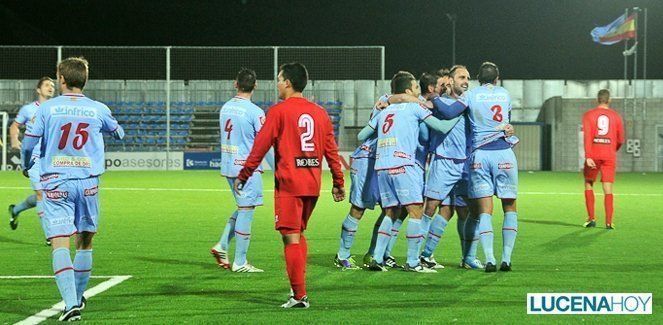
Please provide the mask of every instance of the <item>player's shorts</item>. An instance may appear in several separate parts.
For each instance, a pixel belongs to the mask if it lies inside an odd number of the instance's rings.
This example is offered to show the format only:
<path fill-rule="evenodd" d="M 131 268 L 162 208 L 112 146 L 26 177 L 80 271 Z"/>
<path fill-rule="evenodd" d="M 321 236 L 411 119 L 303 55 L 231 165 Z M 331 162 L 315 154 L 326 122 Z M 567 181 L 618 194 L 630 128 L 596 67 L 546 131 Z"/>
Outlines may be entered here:
<path fill-rule="evenodd" d="M 451 205 L 461 207 L 467 207 L 467 203 L 465 198 L 467 198 L 468 186 L 468 179 L 462 179 L 457 182 L 450 194 L 442 201 L 442 205 Z"/>
<path fill-rule="evenodd" d="M 82 232 L 97 232 L 99 213 L 99 202 L 98 191 L 99 179 L 95 177 L 84 179 L 80 179 L 66 180 L 53 189 L 45 190 L 43 196 L 43 213 L 42 222 L 48 239 L 60 237 L 68 237 L 74 234 Z"/>
<path fill-rule="evenodd" d="M 378 171 L 378 183 L 380 192 L 380 196 L 383 208 L 399 206 L 404 206 L 412 204 L 419 204 L 423 203 L 423 172 L 421 168 L 417 166 L 405 166 L 397 168 Z"/>
<path fill-rule="evenodd" d="M 468 197 L 472 199 L 476 198 L 491 197 L 495 194 L 498 198 L 507 199 L 514 199 L 517 197 L 518 181 L 518 176 L 517 161 L 512 148 L 498 150 L 477 150 L 472 154 L 469 174 L 470 180 L 468 191 Z"/>
<path fill-rule="evenodd" d="M 351 164 L 350 176 L 351 180 L 350 199 L 351 204 L 359 208 L 368 209 L 373 210 L 376 204 L 380 204 L 380 196 L 378 186 L 377 174 L 374 169 L 375 159 L 369 158 L 353 158 Z"/>
<path fill-rule="evenodd" d="M 447 198 L 451 193 L 456 184 L 462 179 L 463 168 L 465 164 L 465 160 L 449 159 L 436 156 L 430 164 L 428 178 L 425 188 L 424 196 L 428 198 L 441 201 Z"/>
<path fill-rule="evenodd" d="M 43 188 L 41 184 L 40 175 L 40 159 L 35 157 L 33 166 L 28 170 L 28 174 L 31 186 L 32 189 L 36 191 L 42 190 Z"/>
<path fill-rule="evenodd" d="M 248 207 L 259 206 L 263 205 L 263 189 L 262 174 L 259 172 L 254 172 L 252 176 L 248 179 L 244 186 L 242 190 L 239 194 L 233 190 L 234 186 L 235 177 L 226 177 L 227 180 L 236 202 L 238 207 Z"/>
<path fill-rule="evenodd" d="M 616 171 L 616 164 L 615 160 L 594 160 L 596 167 L 595 169 L 591 169 L 585 164 L 583 173 L 586 180 L 589 181 L 594 182 L 597 178 L 599 171 L 601 174 L 601 182 L 606 183 L 614 183 Z"/>
<path fill-rule="evenodd" d="M 303 232 L 307 227 L 307 223 L 311 216 L 317 202 L 318 198 L 317 196 L 280 196 L 275 192 L 274 211 L 275 209 L 275 229 L 283 233 L 294 233 Z"/>

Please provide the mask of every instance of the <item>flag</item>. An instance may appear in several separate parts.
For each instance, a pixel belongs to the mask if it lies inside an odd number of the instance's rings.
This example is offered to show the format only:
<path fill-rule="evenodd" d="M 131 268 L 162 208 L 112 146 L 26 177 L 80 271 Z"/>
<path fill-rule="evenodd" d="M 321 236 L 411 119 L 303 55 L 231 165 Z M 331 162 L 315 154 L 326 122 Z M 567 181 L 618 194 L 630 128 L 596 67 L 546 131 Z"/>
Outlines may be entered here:
<path fill-rule="evenodd" d="M 594 28 L 591 33 L 594 42 L 605 45 L 611 45 L 627 39 L 631 39 L 636 37 L 636 27 L 635 23 L 636 13 L 629 16 L 624 14 L 608 25 Z"/>

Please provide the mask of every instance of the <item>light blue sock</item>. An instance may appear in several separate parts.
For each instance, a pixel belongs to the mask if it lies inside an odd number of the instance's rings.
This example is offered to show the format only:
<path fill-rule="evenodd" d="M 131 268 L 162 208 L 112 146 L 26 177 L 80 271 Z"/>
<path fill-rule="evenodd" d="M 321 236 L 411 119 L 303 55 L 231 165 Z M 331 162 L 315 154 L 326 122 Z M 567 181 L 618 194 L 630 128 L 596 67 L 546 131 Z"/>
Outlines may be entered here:
<path fill-rule="evenodd" d="M 421 219 L 409 218 L 407 228 L 407 262 L 410 267 L 415 267 L 420 263 L 419 258 L 419 254 L 423 240 L 423 236 L 421 232 L 422 228 Z"/>
<path fill-rule="evenodd" d="M 472 216 L 468 216 L 465 223 L 464 230 L 464 237 L 465 241 L 464 252 L 464 257 L 466 261 L 475 261 L 477 254 L 478 245 L 480 238 L 479 233 L 478 220 Z"/>
<path fill-rule="evenodd" d="M 373 255 L 376 262 L 379 264 L 383 263 L 384 259 L 385 252 L 391 238 L 392 237 L 391 232 L 392 225 L 393 223 L 391 218 L 386 215 L 379 227 L 377 237 L 375 250 Z"/>
<path fill-rule="evenodd" d="M 427 257 L 431 257 L 435 249 L 438 245 L 441 237 L 443 234 L 448 222 L 445 218 L 438 214 L 437 213 L 431 222 L 423 252 L 422 251 L 422 256 Z"/>
<path fill-rule="evenodd" d="M 502 230 L 503 242 L 503 248 L 502 261 L 511 264 L 511 257 L 517 235 L 518 228 L 517 217 L 517 212 L 505 212 Z"/>
<path fill-rule="evenodd" d="M 352 246 L 355 236 L 355 234 L 358 228 L 359 220 L 355 218 L 348 214 L 342 224 L 341 232 L 340 247 L 338 253 L 338 257 L 343 260 L 349 259 L 350 255 L 350 250 Z"/>
<path fill-rule="evenodd" d="M 399 232 L 404 220 L 398 219 L 397 220 L 393 222 L 391 229 L 391 237 L 389 242 L 385 251 L 384 257 L 392 256 L 392 251 L 394 246 L 397 241 Z"/>
<path fill-rule="evenodd" d="M 367 253 L 372 256 L 374 256 L 374 253 L 377 241 L 378 233 L 378 231 L 382 222 L 385 217 L 385 215 L 384 210 L 383 210 L 378 218 L 375 223 L 374 226 L 371 239 L 370 245 Z"/>
<path fill-rule="evenodd" d="M 234 260 L 234 264 L 238 266 L 244 265 L 247 261 L 246 257 L 250 242 L 251 232 L 251 226 L 255 209 L 249 210 L 239 210 L 237 214 L 237 219 L 235 223 L 235 228 L 234 232 L 236 237 L 236 242 Z"/>
<path fill-rule="evenodd" d="M 43 209 L 43 202 L 41 201 L 37 201 L 36 204 L 36 211 L 39 218 L 39 221 L 43 231 L 45 237 L 47 237 L 47 230 L 45 220 L 43 214 L 44 214 Z"/>
<path fill-rule="evenodd" d="M 80 304 L 81 303 L 81 299 L 86 288 L 91 274 L 92 266 L 92 252 L 91 248 L 90 250 L 77 250 L 73 263 L 76 289 L 77 299 L 77 303 Z"/>
<path fill-rule="evenodd" d="M 220 239 L 219 244 L 218 242 L 217 247 L 224 251 L 228 251 L 230 240 L 234 237 L 235 233 L 235 226 L 238 213 L 237 209 L 228 220 Z"/>
<path fill-rule="evenodd" d="M 483 246 L 484 253 L 487 263 L 496 264 L 495 259 L 493 251 L 493 243 L 494 237 L 492 223 L 492 216 L 489 214 L 483 213 L 479 215 L 479 229 L 481 245 Z"/>
<path fill-rule="evenodd" d="M 28 209 L 35 207 L 37 202 L 36 198 L 36 194 L 31 194 L 33 195 L 28 196 L 25 200 L 14 206 L 13 210 L 14 214 L 18 214 Z"/>
<path fill-rule="evenodd" d="M 467 218 L 461 218 L 459 214 L 456 222 L 458 235 L 459 236 L 461 251 L 461 255 L 464 260 L 465 254 L 465 246 L 464 229 Z"/>
<path fill-rule="evenodd" d="M 78 305 L 74 272 L 69 250 L 66 248 L 57 248 L 52 253 L 52 263 L 56 282 L 60 293 L 65 303 L 67 310 Z"/>
<path fill-rule="evenodd" d="M 424 234 L 424 236 L 426 239 L 428 235 L 426 234 L 428 233 L 433 219 L 432 217 L 425 214 L 422 217 L 421 222 L 422 234 Z"/>

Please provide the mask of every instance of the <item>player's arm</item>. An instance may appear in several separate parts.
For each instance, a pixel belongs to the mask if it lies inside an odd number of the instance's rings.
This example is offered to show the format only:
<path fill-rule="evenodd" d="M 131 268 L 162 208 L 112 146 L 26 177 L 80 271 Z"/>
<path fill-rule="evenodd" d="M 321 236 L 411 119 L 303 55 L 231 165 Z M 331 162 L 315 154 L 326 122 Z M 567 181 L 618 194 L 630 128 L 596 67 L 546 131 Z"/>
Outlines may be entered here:
<path fill-rule="evenodd" d="M 403 93 L 401 94 L 396 94 L 392 95 L 387 98 L 387 102 L 388 104 L 409 103 L 416 103 L 425 104 L 425 101 L 423 101 L 416 97 L 408 94 Z"/>
<path fill-rule="evenodd" d="M 468 106 L 460 100 L 455 100 L 452 102 L 445 101 L 442 97 L 434 96 L 430 100 L 433 105 L 434 109 L 443 119 L 448 120 L 461 116 Z"/>
<path fill-rule="evenodd" d="M 592 149 L 593 133 L 594 135 L 593 125 L 592 121 L 589 115 L 585 114 L 582 121 L 583 127 L 582 126 L 583 132 L 583 139 L 585 155 L 585 160 L 587 165 L 591 168 L 596 168 L 595 162 L 592 160 L 593 154 Z"/>
<path fill-rule="evenodd" d="M 24 140 L 21 146 L 22 162 L 22 166 L 23 170 L 29 170 L 32 166 L 34 164 L 34 160 L 32 160 L 32 151 L 39 141 L 39 139 L 43 136 L 45 124 L 43 115 L 41 109 L 36 112 L 33 123 L 29 123 L 26 130 Z"/>
<path fill-rule="evenodd" d="M 19 126 L 20 125 L 18 122 L 14 121 L 11 125 L 9 130 L 10 136 L 11 147 L 14 149 L 20 149 L 21 147 L 21 143 L 19 139 L 19 135 L 20 131 Z"/>
<path fill-rule="evenodd" d="M 366 140 L 374 134 L 377 127 L 377 124 L 378 120 L 377 116 L 374 116 L 368 123 L 359 133 L 357 136 L 358 140 L 362 142 Z"/>
<path fill-rule="evenodd" d="M 333 130 L 333 126 L 328 117 L 327 119 L 326 126 L 327 130 L 324 141 L 324 155 L 332 175 L 333 182 L 332 195 L 335 202 L 339 202 L 345 200 L 344 177 L 338 153 L 338 147 L 336 143 Z"/>
<path fill-rule="evenodd" d="M 266 120 L 260 131 L 256 136 L 252 149 L 246 161 L 235 182 L 234 187 L 235 191 L 241 190 L 248 179 L 254 172 L 260 164 L 268 151 L 273 145 L 279 133 L 281 121 L 280 122 L 280 117 L 275 110 L 271 110 L 267 115 Z"/>
<path fill-rule="evenodd" d="M 426 118 L 423 121 L 429 128 L 435 131 L 443 133 L 447 133 L 454 127 L 461 117 L 462 116 L 458 116 L 449 120 L 441 120 L 431 115 Z"/>
<path fill-rule="evenodd" d="M 261 109 L 258 113 L 253 115 L 253 119 L 252 124 L 254 128 L 254 134 L 258 134 L 262 128 L 265 122 L 266 118 L 264 113 Z M 273 171 L 275 171 L 275 166 L 274 153 L 273 148 L 269 148 L 271 149 L 266 153 L 264 159 Z"/>
<path fill-rule="evenodd" d="M 101 115 L 102 125 L 101 130 L 110 134 L 116 139 L 120 140 L 123 139 L 125 134 L 123 129 L 112 115 L 110 109 L 106 106 Z"/>
<path fill-rule="evenodd" d="M 428 142 L 430 138 L 429 133 L 430 133 L 428 128 L 424 123 L 420 123 L 419 126 L 419 141 L 423 143 Z"/>

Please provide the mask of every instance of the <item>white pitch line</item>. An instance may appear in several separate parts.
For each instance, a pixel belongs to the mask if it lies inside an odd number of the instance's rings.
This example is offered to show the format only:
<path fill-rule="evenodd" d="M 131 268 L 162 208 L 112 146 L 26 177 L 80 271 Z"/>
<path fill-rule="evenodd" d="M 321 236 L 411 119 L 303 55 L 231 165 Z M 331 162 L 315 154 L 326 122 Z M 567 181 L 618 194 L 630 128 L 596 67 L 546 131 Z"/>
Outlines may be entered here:
<path fill-rule="evenodd" d="M 29 325 L 38 324 L 53 316 L 58 315 L 65 307 L 64 302 L 62 301 L 46 309 L 41 311 L 19 322 L 15 323 L 15 325 Z M 131 278 L 128 274 L 121 276 L 91 276 L 91 278 L 109 278 L 109 280 L 103 282 L 89 289 L 84 292 L 85 297 L 89 298 L 101 293 Z M 53 278 L 53 276 L 0 276 L 0 279 L 42 279 Z"/>
<path fill-rule="evenodd" d="M 117 191 L 168 191 L 191 192 L 230 192 L 230 189 L 222 189 L 188 188 L 152 188 L 130 187 L 120 187 L 116 188 L 110 187 L 105 187 L 100 190 Z M 518 195 L 571 195 L 575 196 L 579 195 L 583 195 L 583 192 L 519 192 Z M 659 197 L 663 196 L 663 193 L 615 193 L 614 196 L 632 196 L 655 197 Z M 0 190 L 29 190 L 29 187 L 12 187 L 2 186 Z M 274 189 L 265 189 L 264 192 L 274 192 Z M 329 190 L 321 190 L 321 193 L 327 193 L 332 192 Z M 604 195 L 601 193 L 595 193 L 598 195 Z"/>

